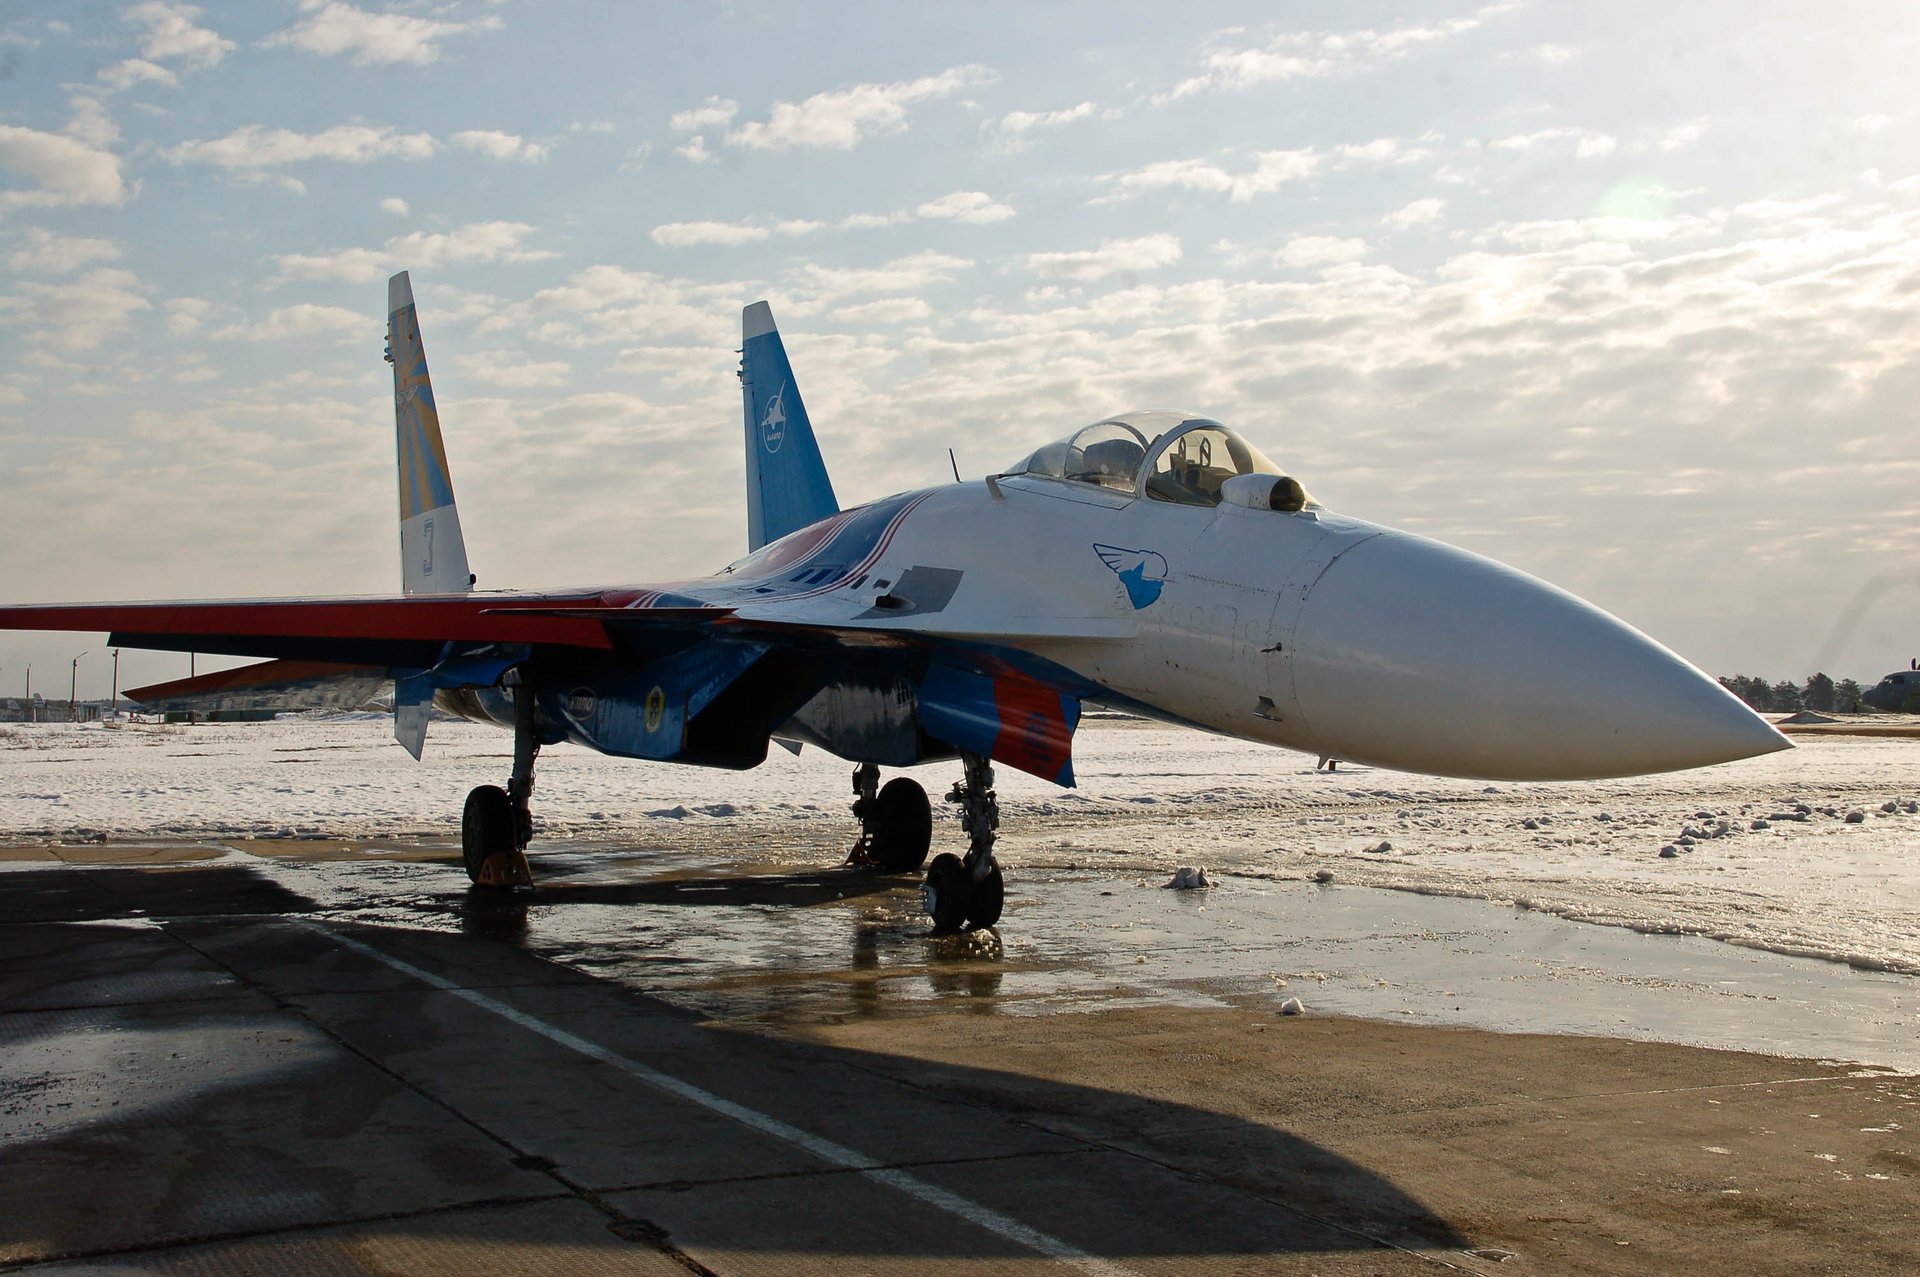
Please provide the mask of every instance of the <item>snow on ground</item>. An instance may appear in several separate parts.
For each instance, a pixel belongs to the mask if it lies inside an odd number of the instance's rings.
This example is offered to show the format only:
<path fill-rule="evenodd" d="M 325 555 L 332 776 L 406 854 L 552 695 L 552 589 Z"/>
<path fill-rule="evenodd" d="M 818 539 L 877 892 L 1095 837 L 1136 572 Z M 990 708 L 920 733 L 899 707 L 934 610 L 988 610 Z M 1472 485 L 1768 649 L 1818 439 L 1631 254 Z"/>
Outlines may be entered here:
<path fill-rule="evenodd" d="M 1496 900 L 1597 923 L 1717 937 L 1731 942 L 1920 976 L 1920 743 L 1896 739 L 1806 738 L 1789 753 L 1678 775 L 1603 782 L 1496 785 L 1347 767 L 1326 774 L 1304 756 L 1152 724 L 1091 718 L 1075 742 L 1079 789 L 1068 792 L 1000 767 L 1005 857 L 1014 865 L 1067 865 L 1132 873 L 1200 863 L 1235 876 L 1303 878 L 1325 870 L 1342 883 Z M 297 837 L 456 840 L 463 796 L 474 784 L 503 781 L 511 760 L 507 735 L 475 724 L 435 722 L 421 764 L 404 756 L 382 716 L 332 716 L 229 725 L 0 725 L 0 840 Z M 630 762 L 563 745 L 541 755 L 535 801 L 540 840 L 688 849 L 743 859 L 818 862 L 839 855 L 852 840 L 850 766 L 813 749 L 796 758 L 775 747 L 762 767 L 745 773 Z M 938 803 L 959 769 L 949 762 L 913 770 Z M 936 840 L 958 843 L 951 822 L 936 825 Z"/>

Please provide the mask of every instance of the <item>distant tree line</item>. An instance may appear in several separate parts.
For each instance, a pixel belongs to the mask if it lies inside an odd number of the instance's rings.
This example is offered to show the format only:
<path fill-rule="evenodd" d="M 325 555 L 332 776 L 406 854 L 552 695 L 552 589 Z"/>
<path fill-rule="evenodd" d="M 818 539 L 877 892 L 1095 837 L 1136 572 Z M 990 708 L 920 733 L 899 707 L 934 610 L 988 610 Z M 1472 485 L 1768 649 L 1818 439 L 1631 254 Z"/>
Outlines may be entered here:
<path fill-rule="evenodd" d="M 1784 680 L 1771 683 L 1762 678 L 1737 675 L 1718 679 L 1722 685 L 1756 711 L 1790 713 L 1808 710 L 1817 712 L 1854 711 L 1860 707 L 1861 686 L 1851 678 L 1835 681 L 1824 673 L 1817 673 L 1800 685 Z"/>

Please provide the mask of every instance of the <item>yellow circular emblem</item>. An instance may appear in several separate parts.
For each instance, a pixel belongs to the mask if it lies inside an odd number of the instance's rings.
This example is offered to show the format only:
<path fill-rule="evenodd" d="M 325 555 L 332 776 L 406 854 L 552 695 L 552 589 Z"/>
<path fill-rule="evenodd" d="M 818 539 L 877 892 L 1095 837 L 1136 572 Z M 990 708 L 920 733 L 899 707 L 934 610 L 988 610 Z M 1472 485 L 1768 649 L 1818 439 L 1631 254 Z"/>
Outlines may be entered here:
<path fill-rule="evenodd" d="M 665 718 L 666 698 L 662 688 L 656 685 L 647 695 L 645 705 L 645 721 L 646 729 L 649 733 L 658 732 Z"/>

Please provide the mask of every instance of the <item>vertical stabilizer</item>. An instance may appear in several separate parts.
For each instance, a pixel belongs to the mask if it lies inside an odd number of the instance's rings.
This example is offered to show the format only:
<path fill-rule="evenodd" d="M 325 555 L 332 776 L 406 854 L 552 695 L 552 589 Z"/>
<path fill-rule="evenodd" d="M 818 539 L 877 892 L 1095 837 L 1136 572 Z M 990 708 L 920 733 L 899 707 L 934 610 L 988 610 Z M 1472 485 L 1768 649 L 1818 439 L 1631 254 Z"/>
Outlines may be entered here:
<path fill-rule="evenodd" d="M 402 271 L 389 280 L 388 358 L 393 365 L 398 467 L 403 592 L 407 594 L 459 594 L 470 590 L 471 577 L 408 274 Z"/>
<path fill-rule="evenodd" d="M 832 485 L 767 302 L 761 301 L 744 308 L 741 376 L 743 387 L 749 543 L 749 552 L 839 511 Z"/>

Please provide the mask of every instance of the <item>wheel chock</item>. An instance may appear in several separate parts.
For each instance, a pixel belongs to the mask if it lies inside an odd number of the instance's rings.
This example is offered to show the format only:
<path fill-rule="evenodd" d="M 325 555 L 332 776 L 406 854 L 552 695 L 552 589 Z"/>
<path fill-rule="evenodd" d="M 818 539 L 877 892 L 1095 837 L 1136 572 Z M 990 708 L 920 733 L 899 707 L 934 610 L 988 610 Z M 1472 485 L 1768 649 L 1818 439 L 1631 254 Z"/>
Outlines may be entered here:
<path fill-rule="evenodd" d="M 532 886 L 530 868 L 524 852 L 517 850 L 497 852 L 487 857 L 482 863 L 476 882 L 478 886 L 493 888 L 507 888 L 519 886 Z"/>

